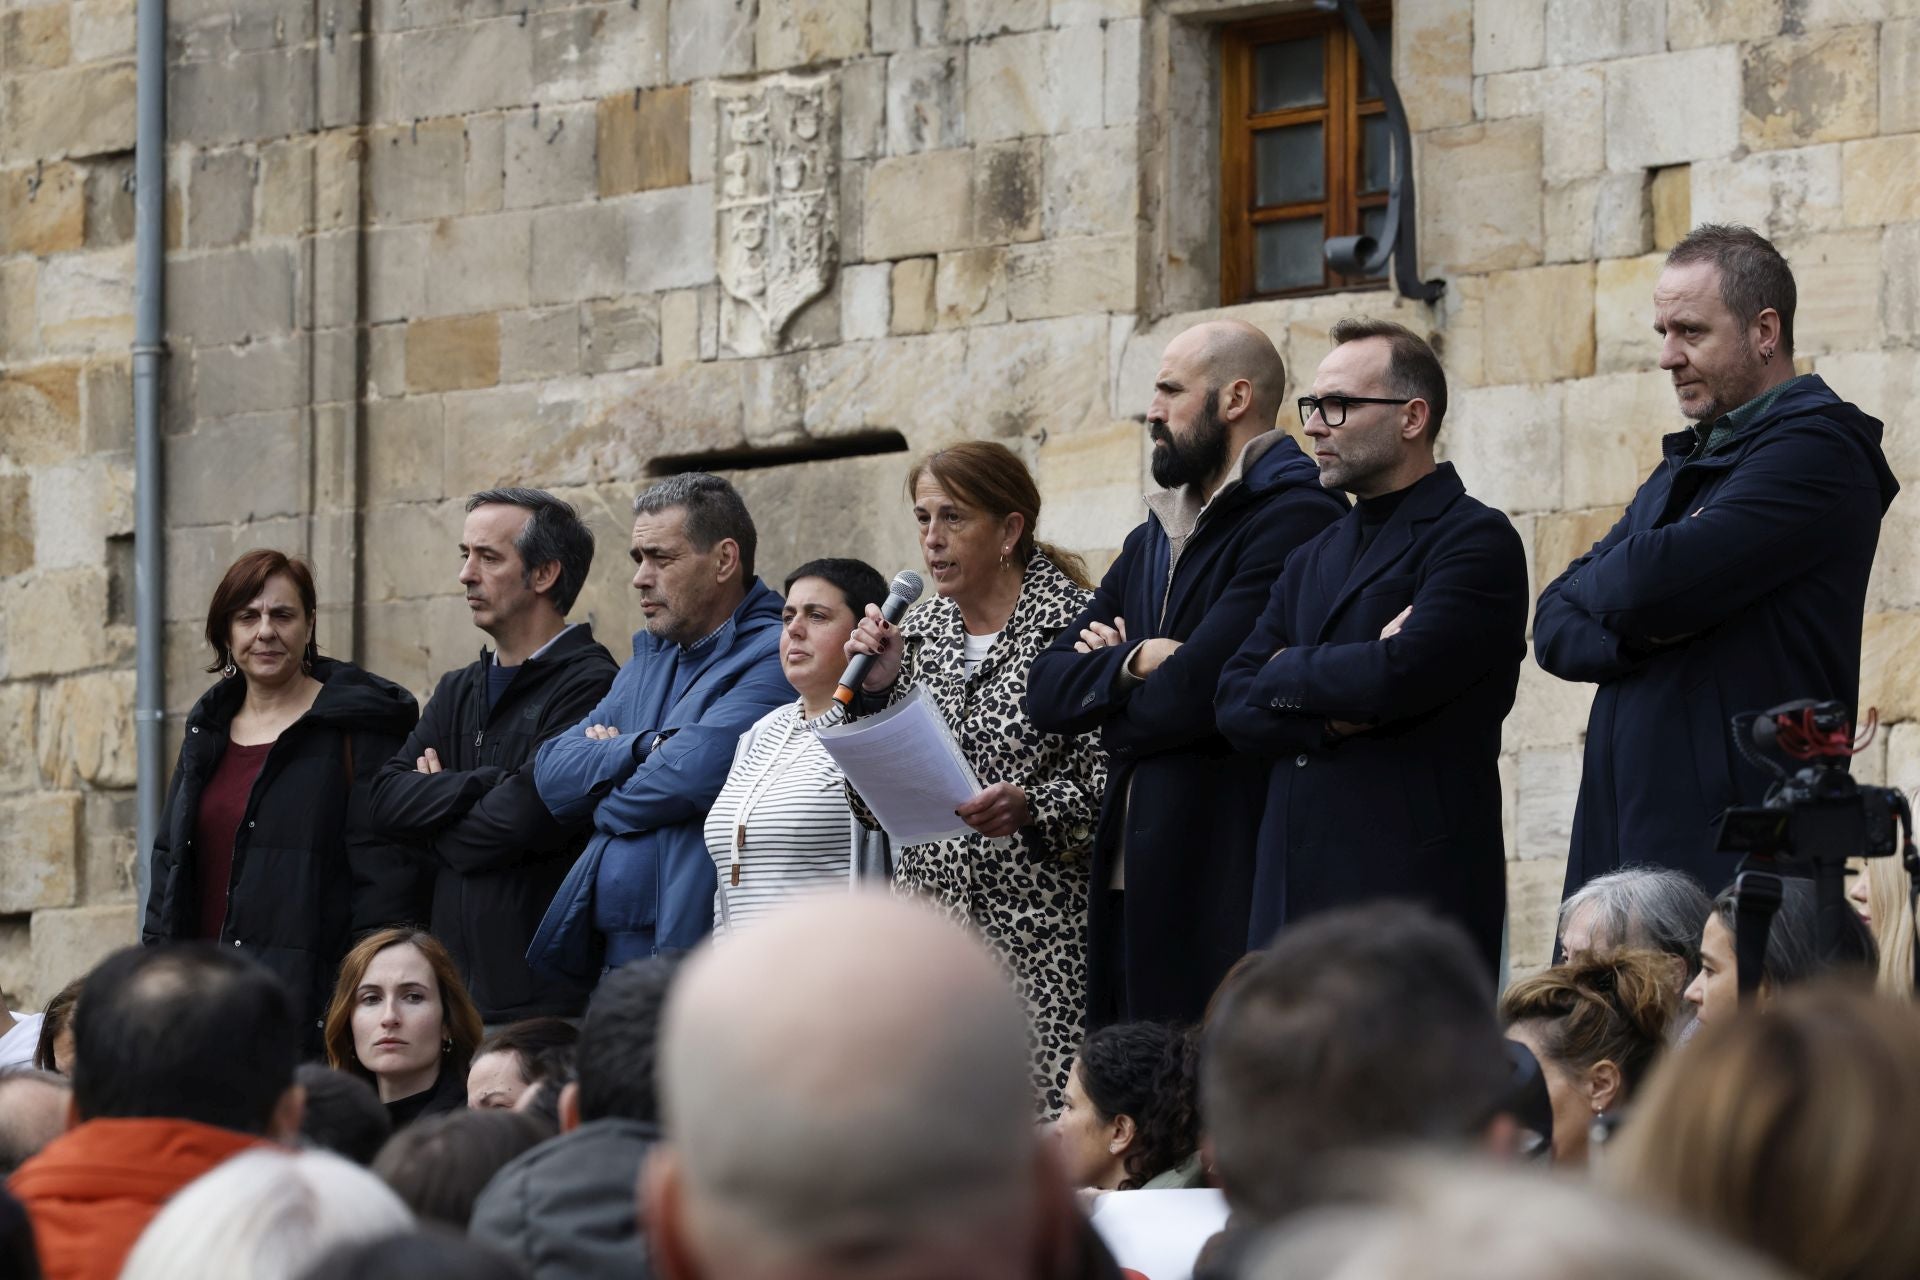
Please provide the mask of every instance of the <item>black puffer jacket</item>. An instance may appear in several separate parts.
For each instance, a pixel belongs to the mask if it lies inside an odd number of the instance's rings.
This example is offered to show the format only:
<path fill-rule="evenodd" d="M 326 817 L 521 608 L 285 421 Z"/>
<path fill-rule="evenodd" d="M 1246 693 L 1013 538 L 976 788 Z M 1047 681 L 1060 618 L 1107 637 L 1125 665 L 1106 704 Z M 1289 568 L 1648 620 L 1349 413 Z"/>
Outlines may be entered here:
<path fill-rule="evenodd" d="M 524 958 L 535 931 L 591 831 L 591 818 L 562 823 L 551 814 L 533 786 L 533 757 L 543 741 L 578 726 L 607 693 L 619 668 L 587 624 L 566 630 L 542 655 L 527 660 L 491 711 L 484 696 L 491 655 L 443 676 L 413 734 L 376 775 L 368 802 L 374 831 L 411 851 L 432 877 L 430 927 L 449 949 L 484 1020 L 490 1025 L 543 1015 L 573 1016 L 584 1009 L 586 990 L 567 981 L 532 975 Z M 444 771 L 431 775 L 415 772 L 416 760 L 430 748 L 437 753 Z M 401 918 L 420 920 L 419 908 Z"/>
<path fill-rule="evenodd" d="M 367 783 L 403 740 L 417 719 L 416 700 L 400 686 L 340 660 L 320 659 L 312 673 L 324 685 L 310 710 L 280 735 L 265 759 L 236 836 L 227 912 L 219 943 L 260 962 L 287 982 L 313 1048 L 355 917 L 381 915 L 380 900 L 395 893 L 394 870 L 406 867 L 394 850 L 377 847 L 360 819 Z M 142 935 L 147 945 L 198 936 L 197 821 L 201 795 L 226 749 L 230 725 L 245 699 L 244 678 L 224 678 L 200 698 L 187 717 L 185 736 L 151 857 L 151 889 Z"/>

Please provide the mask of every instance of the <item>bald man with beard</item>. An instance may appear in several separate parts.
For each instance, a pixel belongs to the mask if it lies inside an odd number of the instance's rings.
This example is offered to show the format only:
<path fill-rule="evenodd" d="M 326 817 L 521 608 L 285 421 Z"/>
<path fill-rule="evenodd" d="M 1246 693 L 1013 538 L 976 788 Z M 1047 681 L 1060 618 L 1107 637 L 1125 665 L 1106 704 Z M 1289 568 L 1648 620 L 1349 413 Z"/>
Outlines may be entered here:
<path fill-rule="evenodd" d="M 1255 844 L 1267 785 L 1267 762 L 1235 753 L 1216 728 L 1213 698 L 1224 665 L 1249 635 L 1287 556 L 1345 514 L 1345 500 L 1322 487 L 1315 463 L 1276 424 L 1285 399 L 1287 372 L 1267 335 L 1241 321 L 1220 319 L 1182 331 L 1166 346 L 1146 415 L 1156 492 L 1147 495 L 1148 519 L 1133 531 L 1088 608 L 1033 665 L 1029 678 L 1030 715 L 1051 733 L 1098 733 L 1111 762 L 1096 836 L 1090 914 L 1088 1029 L 1125 1021 L 1198 1022 L 1218 982 L 1246 949 Z"/>
<path fill-rule="evenodd" d="M 662 1280 L 1114 1280 L 1120 1273 L 1081 1217 L 1034 1116 L 1025 1015 L 998 963 L 977 940 L 923 906 L 872 894 L 821 897 L 792 906 L 689 961 L 669 999 L 658 1064 L 666 1141 L 651 1155 L 640 1182 L 652 1274 Z"/>

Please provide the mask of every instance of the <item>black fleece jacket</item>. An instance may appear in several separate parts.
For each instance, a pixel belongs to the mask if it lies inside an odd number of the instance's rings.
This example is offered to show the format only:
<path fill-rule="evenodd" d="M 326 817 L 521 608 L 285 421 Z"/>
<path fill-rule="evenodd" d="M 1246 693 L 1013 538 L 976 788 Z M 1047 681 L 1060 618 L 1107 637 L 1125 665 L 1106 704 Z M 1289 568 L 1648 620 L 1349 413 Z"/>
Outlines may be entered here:
<path fill-rule="evenodd" d="M 370 802 L 371 826 L 391 843 L 411 849 L 431 875 L 430 907 L 416 903 L 410 918 L 427 917 L 432 932 L 448 946 L 485 1021 L 491 1024 L 544 1015 L 574 1016 L 584 1009 L 586 990 L 550 977 L 536 978 L 525 962 L 526 950 L 549 902 L 590 834 L 590 820 L 564 824 L 553 817 L 534 789 L 532 761 L 541 742 L 574 726 L 601 701 L 612 683 L 618 665 L 584 623 L 559 636 L 543 654 L 522 664 L 509 687 L 489 711 L 485 694 L 491 654 L 483 648 L 477 662 L 443 676 L 415 730 L 374 777 Z M 432 747 L 444 769 L 433 775 L 416 772 L 416 760 Z"/>

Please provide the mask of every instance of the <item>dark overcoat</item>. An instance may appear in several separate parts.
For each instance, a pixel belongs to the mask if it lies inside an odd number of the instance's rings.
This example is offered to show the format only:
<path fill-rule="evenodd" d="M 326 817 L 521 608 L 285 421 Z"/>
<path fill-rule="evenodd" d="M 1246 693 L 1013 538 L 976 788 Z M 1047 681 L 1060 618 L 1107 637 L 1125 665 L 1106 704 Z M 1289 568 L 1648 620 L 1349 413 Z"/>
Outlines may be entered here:
<path fill-rule="evenodd" d="M 1731 880 L 1737 858 L 1711 851 L 1718 817 L 1731 804 L 1758 804 L 1772 776 L 1741 758 L 1730 731 L 1731 717 L 1804 697 L 1856 701 L 1864 605 L 1881 519 L 1899 488 L 1880 450 L 1882 424 L 1836 396 L 1819 377 L 1800 377 L 1724 448 L 1690 461 L 1697 437 L 1686 430 L 1665 437 L 1662 459 L 1608 535 L 1545 587 L 1536 610 L 1534 642 L 1540 666 L 1561 678 L 1599 684 L 1590 714 L 1565 892 L 1627 863 L 1651 863 L 1687 871 L 1713 892 Z"/>
<path fill-rule="evenodd" d="M 1359 512 L 1351 513 L 1293 555 L 1248 640 L 1224 669 L 1216 700 L 1221 730 L 1235 746 L 1273 761 L 1258 843 L 1249 946 L 1264 946 L 1282 925 L 1330 908 L 1388 897 L 1420 901 L 1465 926 L 1493 974 L 1498 965 L 1505 900 L 1502 794 L 1498 765 L 1502 723 L 1513 703 L 1525 643 L 1528 585 L 1522 541 L 1504 515 L 1469 496 L 1451 464 L 1442 464 L 1409 491 L 1363 554 Z M 1387 624 L 1410 605 L 1411 612 L 1397 636 L 1378 639 Z M 1343 738 L 1329 731 L 1332 720 L 1373 727 Z"/>
<path fill-rule="evenodd" d="M 1254 460 L 1243 479 L 1204 511 L 1181 551 L 1169 585 L 1170 537 L 1157 514 L 1135 528 L 1086 609 L 1035 659 L 1028 683 L 1029 712 L 1039 727 L 1057 733 L 1098 733 L 1110 763 L 1095 840 L 1089 916 L 1089 1027 L 1124 1021 L 1198 1022 L 1223 975 L 1245 951 L 1255 843 L 1265 795 L 1268 761 L 1236 752 L 1216 729 L 1213 700 L 1221 669 L 1250 632 L 1288 555 L 1342 515 L 1345 501 L 1320 487 L 1318 469 L 1291 438 L 1281 434 Z M 1123 683 L 1118 677 L 1134 643 L 1077 654 L 1072 646 L 1090 622 L 1112 623 L 1124 617 L 1130 642 L 1169 637 L 1182 645 L 1143 683 Z M 1123 921 L 1106 892 L 1116 859 L 1124 859 Z M 1124 940 L 1124 972 L 1111 972 L 1115 929 Z"/>

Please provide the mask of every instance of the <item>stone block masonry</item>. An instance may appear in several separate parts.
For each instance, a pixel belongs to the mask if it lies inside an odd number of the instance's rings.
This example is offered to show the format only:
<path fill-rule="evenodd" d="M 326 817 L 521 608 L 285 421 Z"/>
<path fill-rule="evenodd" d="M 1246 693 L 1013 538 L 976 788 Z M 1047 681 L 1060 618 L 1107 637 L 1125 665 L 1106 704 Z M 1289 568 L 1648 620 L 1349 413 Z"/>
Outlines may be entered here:
<path fill-rule="evenodd" d="M 577 610 L 617 650 L 637 623 L 622 557 L 630 499 L 665 458 L 732 469 L 761 521 L 763 577 L 820 554 L 860 554 L 890 573 L 915 554 L 902 486 L 908 455 L 836 456 L 893 432 L 914 452 L 960 436 L 1000 438 L 1034 464 L 1046 500 L 1041 532 L 1103 564 L 1143 514 L 1142 416 L 1163 343 L 1197 318 L 1236 314 L 1272 334 L 1299 389 L 1343 314 L 1384 313 L 1433 338 L 1454 386 L 1443 448 L 1473 490 L 1515 517 L 1537 587 L 1608 529 L 1679 422 L 1649 324 L 1663 251 L 1697 221 L 1742 221 L 1776 238 L 1801 280 L 1796 356 L 1888 424 L 1887 453 L 1909 491 L 1890 515 L 1873 575 L 1864 692 L 1893 724 L 1883 769 L 1895 785 L 1920 786 L 1920 674 L 1909 659 L 1920 602 L 1920 450 L 1903 418 L 1920 349 L 1920 10 L 1901 0 L 1403 0 L 1394 16 L 1393 68 L 1414 132 L 1421 274 L 1448 284 L 1433 307 L 1374 290 L 1220 305 L 1217 25 L 1272 10 L 1248 0 L 543 0 L 530 6 L 409 0 L 365 7 L 180 0 L 170 18 L 166 403 L 168 674 L 173 727 L 206 683 L 198 622 L 215 578 L 240 550 L 272 544 L 314 559 L 327 644 L 422 693 L 480 642 L 457 598 L 451 554 L 464 494 L 500 482 L 547 485 L 581 505 L 601 543 Z M 0 729 L 0 826 L 29 855 L 0 870 L 0 990 L 31 1004 L 131 934 L 129 673 L 132 8 L 115 0 L 39 0 L 0 8 Z M 1589 691 L 1527 666 L 1504 740 L 1515 970 L 1545 963 Z M 765 163 L 755 168 L 760 124 L 724 114 L 737 89 L 773 75 L 831 78 L 834 107 L 770 121 Z M 802 257 L 823 282 L 773 334 L 749 286 L 797 281 Z M 757 198 L 765 240 L 717 254 L 716 222 Z M 796 198 L 832 184 L 837 214 Z"/>

